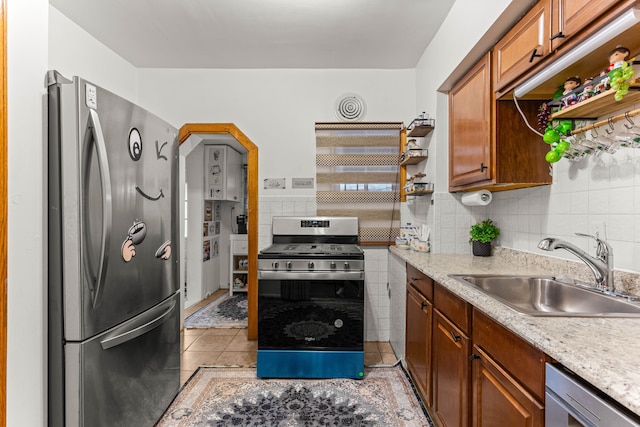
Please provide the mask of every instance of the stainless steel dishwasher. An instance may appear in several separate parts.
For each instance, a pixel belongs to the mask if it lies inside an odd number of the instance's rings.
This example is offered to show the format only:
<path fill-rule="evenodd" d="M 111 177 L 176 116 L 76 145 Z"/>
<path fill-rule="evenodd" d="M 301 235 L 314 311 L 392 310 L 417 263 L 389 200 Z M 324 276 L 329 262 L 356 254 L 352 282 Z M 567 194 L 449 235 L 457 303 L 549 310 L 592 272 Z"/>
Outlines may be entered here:
<path fill-rule="evenodd" d="M 546 363 L 546 383 L 545 426 L 550 427 L 625 427 L 640 426 L 640 418 L 620 407 L 604 394 L 559 365 L 554 365 Z"/>

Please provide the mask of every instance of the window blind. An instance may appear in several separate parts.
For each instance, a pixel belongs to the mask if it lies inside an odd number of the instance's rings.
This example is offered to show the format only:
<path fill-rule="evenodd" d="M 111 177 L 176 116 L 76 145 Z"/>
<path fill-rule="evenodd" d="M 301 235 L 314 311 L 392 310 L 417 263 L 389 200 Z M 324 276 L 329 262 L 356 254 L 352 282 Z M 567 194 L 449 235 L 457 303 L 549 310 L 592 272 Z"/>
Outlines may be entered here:
<path fill-rule="evenodd" d="M 324 216 L 354 216 L 359 218 L 359 236 L 361 244 L 387 244 L 394 241 L 399 234 L 400 219 L 399 210 L 399 152 L 402 123 L 316 123 L 316 150 L 317 214 Z"/>

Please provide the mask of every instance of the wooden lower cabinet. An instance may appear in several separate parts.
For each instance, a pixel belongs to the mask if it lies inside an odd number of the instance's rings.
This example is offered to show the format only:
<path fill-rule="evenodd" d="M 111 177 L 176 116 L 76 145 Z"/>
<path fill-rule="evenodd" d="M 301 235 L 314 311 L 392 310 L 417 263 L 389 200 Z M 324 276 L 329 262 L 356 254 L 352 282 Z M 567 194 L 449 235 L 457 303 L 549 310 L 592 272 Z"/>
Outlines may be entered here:
<path fill-rule="evenodd" d="M 420 395 L 438 427 L 544 427 L 545 363 L 551 360 L 548 356 L 439 283 L 407 264 L 406 338 L 405 359 L 407 368 Z"/>
<path fill-rule="evenodd" d="M 438 423 L 443 427 L 464 427 L 469 426 L 470 419 L 469 402 L 471 339 L 435 308 L 433 318 L 432 354 L 433 378 L 433 397 L 432 412 L 436 415 Z"/>
<path fill-rule="evenodd" d="M 513 378 L 490 357 L 475 345 L 473 351 L 474 358 L 472 370 L 472 425 L 479 427 L 544 427 L 544 407 Z"/>
<path fill-rule="evenodd" d="M 411 286 L 407 284 L 406 317 L 406 337 L 405 360 L 409 371 L 420 394 L 427 405 L 431 405 L 431 333 L 433 306 L 424 296 Z"/>

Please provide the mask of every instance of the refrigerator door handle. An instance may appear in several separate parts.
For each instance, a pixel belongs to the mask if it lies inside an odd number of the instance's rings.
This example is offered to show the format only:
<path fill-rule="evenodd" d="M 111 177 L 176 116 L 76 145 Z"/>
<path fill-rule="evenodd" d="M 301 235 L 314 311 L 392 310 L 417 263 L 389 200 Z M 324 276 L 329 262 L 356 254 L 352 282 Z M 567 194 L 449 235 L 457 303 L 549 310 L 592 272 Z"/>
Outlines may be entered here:
<path fill-rule="evenodd" d="M 103 212 L 102 239 L 100 249 L 99 264 L 95 284 L 93 288 L 93 305 L 94 309 L 99 303 L 104 286 L 109 260 L 108 249 L 110 246 L 112 223 L 112 203 L 111 180 L 110 176 L 106 145 L 98 114 L 95 110 L 89 108 L 89 122 L 88 127 L 92 134 L 95 144 L 101 180 L 102 190 L 102 204 Z"/>
<path fill-rule="evenodd" d="M 170 306 L 160 315 L 154 319 L 142 325 L 121 334 L 111 337 L 105 339 L 100 342 L 101 346 L 105 350 L 115 347 L 147 333 L 164 323 L 170 316 L 176 305 L 176 301 L 174 299 Z"/>

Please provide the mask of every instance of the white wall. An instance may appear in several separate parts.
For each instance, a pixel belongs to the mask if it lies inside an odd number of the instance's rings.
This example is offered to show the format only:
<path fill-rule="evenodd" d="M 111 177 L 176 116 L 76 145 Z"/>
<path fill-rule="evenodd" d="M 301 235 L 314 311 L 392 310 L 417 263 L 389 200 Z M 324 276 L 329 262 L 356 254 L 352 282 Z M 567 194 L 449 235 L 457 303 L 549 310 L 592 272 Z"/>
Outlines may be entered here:
<path fill-rule="evenodd" d="M 44 217 L 45 202 L 44 195 L 45 170 L 44 127 L 44 81 L 47 68 L 47 20 L 48 4 L 46 0 L 32 1 L 7 1 L 8 106 L 8 303 L 7 402 L 7 425 L 44 426 L 45 398 L 44 378 L 46 370 L 44 357 L 46 334 L 45 326 L 46 298 L 44 280 L 46 272 L 46 245 Z"/>
<path fill-rule="evenodd" d="M 191 122 L 233 122 L 259 147 L 259 183 L 265 178 L 287 178 L 287 189 L 280 195 L 315 195 L 315 190 L 291 190 L 291 177 L 315 177 L 315 140 L 314 125 L 316 121 L 336 121 L 333 111 L 334 101 L 344 93 L 353 92 L 363 97 L 367 105 L 366 121 L 409 121 L 415 114 L 415 87 L 414 70 L 179 70 L 161 70 L 141 69 L 139 73 L 139 99 L 142 106 L 149 109 L 177 126 Z"/>
<path fill-rule="evenodd" d="M 476 208 L 472 210 L 463 206 L 457 208 L 456 197 L 448 193 L 448 97 L 445 91 L 491 47 L 500 36 L 522 13 L 533 2 L 529 0 L 495 0 L 479 2 L 471 0 L 457 0 L 436 35 L 432 43 L 427 47 L 416 68 L 416 112 L 424 111 L 435 119 L 435 130 L 425 138 L 416 138 L 422 146 L 430 151 L 428 160 L 417 166 L 408 166 L 410 176 L 420 171 L 427 175 L 427 179 L 435 184 L 435 193 L 430 196 L 417 197 L 402 205 L 401 222 L 419 226 L 427 223 L 432 229 L 433 252 L 445 253 L 471 253 L 468 242 L 468 228 L 475 218 L 484 215 L 487 211 Z M 454 34 L 465 34 L 455 38 Z"/>
<path fill-rule="evenodd" d="M 60 47 L 61 40 L 54 35 L 50 41 L 49 5 L 47 0 L 7 1 L 8 105 L 8 339 L 7 364 L 7 426 L 46 426 L 46 234 L 45 216 L 46 198 L 46 164 L 45 77 L 47 69 L 56 68 L 65 73 L 72 73 L 71 67 L 65 67 L 56 56 L 66 54 Z M 114 91 L 132 95 L 135 82 L 130 73 L 132 69 L 125 73 L 122 66 L 124 61 L 105 56 L 99 63 L 91 61 L 89 66 L 76 73 L 92 68 L 96 71 L 92 78 L 101 80 L 100 69 L 109 69 L 129 75 L 111 82 Z M 69 52 L 81 53 L 79 45 L 68 44 Z M 53 12 L 52 22 L 57 24 L 61 20 Z M 72 43 L 76 36 L 69 36 Z M 98 52 L 100 45 L 94 44 Z"/>
<path fill-rule="evenodd" d="M 49 59 L 48 68 L 56 70 L 69 79 L 73 76 L 79 76 L 107 89 L 135 103 L 137 102 L 136 79 L 137 69 L 132 65 L 92 37 L 56 9 L 50 5 L 49 10 L 49 23 L 51 31 L 49 31 Z"/>

